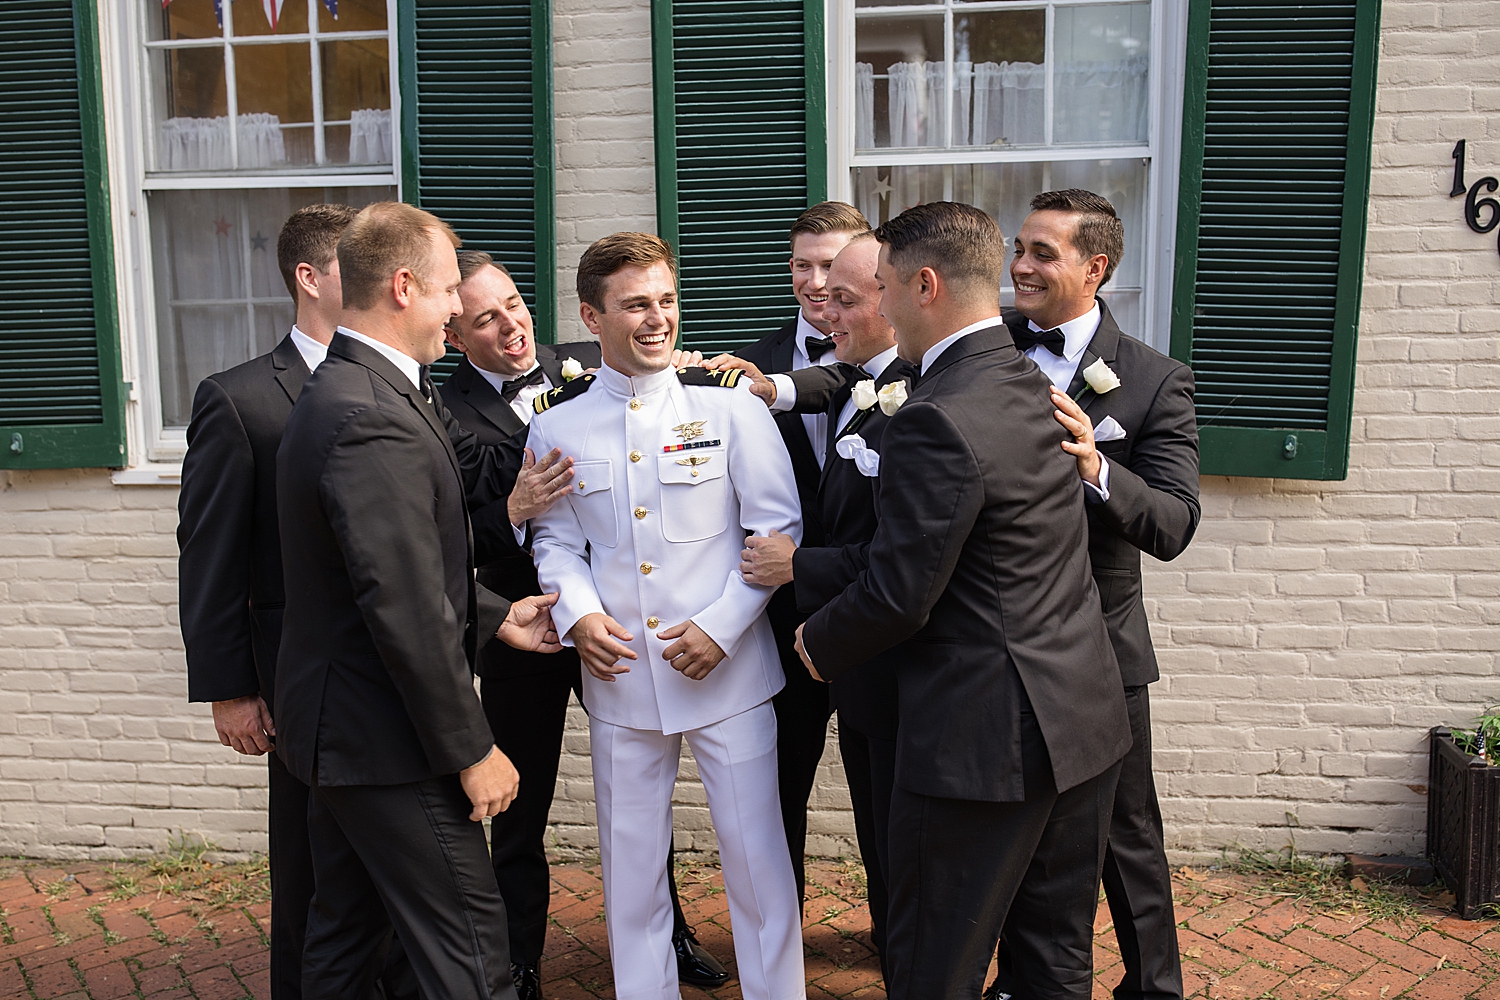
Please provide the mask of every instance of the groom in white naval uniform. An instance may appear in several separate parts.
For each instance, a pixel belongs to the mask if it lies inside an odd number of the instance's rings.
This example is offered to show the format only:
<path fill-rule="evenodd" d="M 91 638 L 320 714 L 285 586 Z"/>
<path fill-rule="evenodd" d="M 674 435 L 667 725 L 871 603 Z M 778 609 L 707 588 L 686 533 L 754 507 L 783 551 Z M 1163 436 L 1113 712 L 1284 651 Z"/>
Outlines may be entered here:
<path fill-rule="evenodd" d="M 580 260 L 577 281 L 583 322 L 600 340 L 603 366 L 535 399 L 529 446 L 543 455 L 555 446 L 574 457 L 575 491 L 532 523 L 539 580 L 546 591 L 561 594 L 552 616 L 565 645 L 575 646 L 583 663 L 604 881 L 604 901 L 617 1000 L 679 1000 L 669 889 L 662 865 L 671 835 L 671 800 L 684 736 L 698 763 L 718 841 L 727 892 L 740 982 L 745 1000 L 801 1000 L 805 997 L 799 901 L 779 808 L 775 716 L 770 699 L 786 682 L 765 610 L 774 588 L 744 583 L 738 569 L 745 535 L 802 534 L 793 469 L 772 417 L 737 372 L 669 367 L 678 325 L 675 258 L 669 245 L 649 233 L 619 233 L 593 243 Z"/>

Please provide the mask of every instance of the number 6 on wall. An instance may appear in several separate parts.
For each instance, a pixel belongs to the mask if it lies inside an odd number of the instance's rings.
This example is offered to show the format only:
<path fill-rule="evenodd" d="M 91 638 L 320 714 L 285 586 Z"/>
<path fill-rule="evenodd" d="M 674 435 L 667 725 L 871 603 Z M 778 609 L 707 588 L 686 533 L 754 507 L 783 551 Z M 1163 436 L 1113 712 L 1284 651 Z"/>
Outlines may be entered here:
<path fill-rule="evenodd" d="M 1480 197 L 1481 191 L 1493 193 L 1500 187 L 1500 180 L 1492 176 L 1486 176 L 1474 182 L 1472 186 L 1468 186 L 1464 206 L 1464 218 L 1467 225 L 1476 233 L 1488 233 L 1500 225 L 1500 201 L 1492 197 Z M 1458 140 L 1452 155 L 1455 162 L 1454 171 L 1454 183 L 1449 197 L 1456 197 L 1466 192 L 1464 175 L 1466 148 L 1466 140 Z M 1480 217 L 1481 209 L 1488 209 L 1489 215 L 1482 223 Z"/>

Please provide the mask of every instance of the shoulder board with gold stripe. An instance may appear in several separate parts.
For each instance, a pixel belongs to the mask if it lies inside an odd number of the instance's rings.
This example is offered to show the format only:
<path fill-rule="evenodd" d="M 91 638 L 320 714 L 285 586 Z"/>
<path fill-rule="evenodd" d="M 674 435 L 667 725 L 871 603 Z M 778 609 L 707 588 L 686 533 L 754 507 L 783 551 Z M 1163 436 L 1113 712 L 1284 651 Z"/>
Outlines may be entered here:
<path fill-rule="evenodd" d="M 677 374 L 681 384 L 691 386 L 714 386 L 728 388 L 734 388 L 744 372 L 740 369 L 734 368 L 718 371 L 714 371 L 700 367 L 679 368 Z"/>
<path fill-rule="evenodd" d="M 533 408 L 535 413 L 540 414 L 553 406 L 576 397 L 586 392 L 596 377 L 592 374 L 581 374 L 568 381 L 564 385 L 539 395 L 533 400 Z"/>

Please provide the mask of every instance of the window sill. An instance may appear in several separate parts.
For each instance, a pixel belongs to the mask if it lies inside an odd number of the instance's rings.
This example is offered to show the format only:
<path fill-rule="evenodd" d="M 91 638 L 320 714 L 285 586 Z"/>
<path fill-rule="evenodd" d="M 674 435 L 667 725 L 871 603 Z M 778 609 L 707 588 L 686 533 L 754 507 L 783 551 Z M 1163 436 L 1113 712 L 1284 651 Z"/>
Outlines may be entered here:
<path fill-rule="evenodd" d="M 181 485 L 182 469 L 181 464 L 154 463 L 144 463 L 130 468 L 114 470 L 111 475 L 112 484 L 122 486 L 162 486 L 177 487 Z"/>

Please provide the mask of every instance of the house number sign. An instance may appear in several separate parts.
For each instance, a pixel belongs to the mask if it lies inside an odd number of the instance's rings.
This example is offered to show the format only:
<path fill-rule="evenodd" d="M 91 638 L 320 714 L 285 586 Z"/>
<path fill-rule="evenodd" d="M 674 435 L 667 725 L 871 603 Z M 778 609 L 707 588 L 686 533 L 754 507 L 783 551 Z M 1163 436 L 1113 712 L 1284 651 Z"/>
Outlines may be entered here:
<path fill-rule="evenodd" d="M 1467 187 L 1465 183 L 1466 140 L 1458 140 L 1452 154 L 1454 161 L 1454 179 L 1450 197 L 1464 197 L 1464 221 L 1475 233 L 1486 234 L 1500 226 L 1500 200 L 1483 195 L 1495 193 L 1500 186 L 1500 180 L 1493 176 L 1482 177 Z M 1499 242 L 1496 250 L 1500 250 Z"/>

